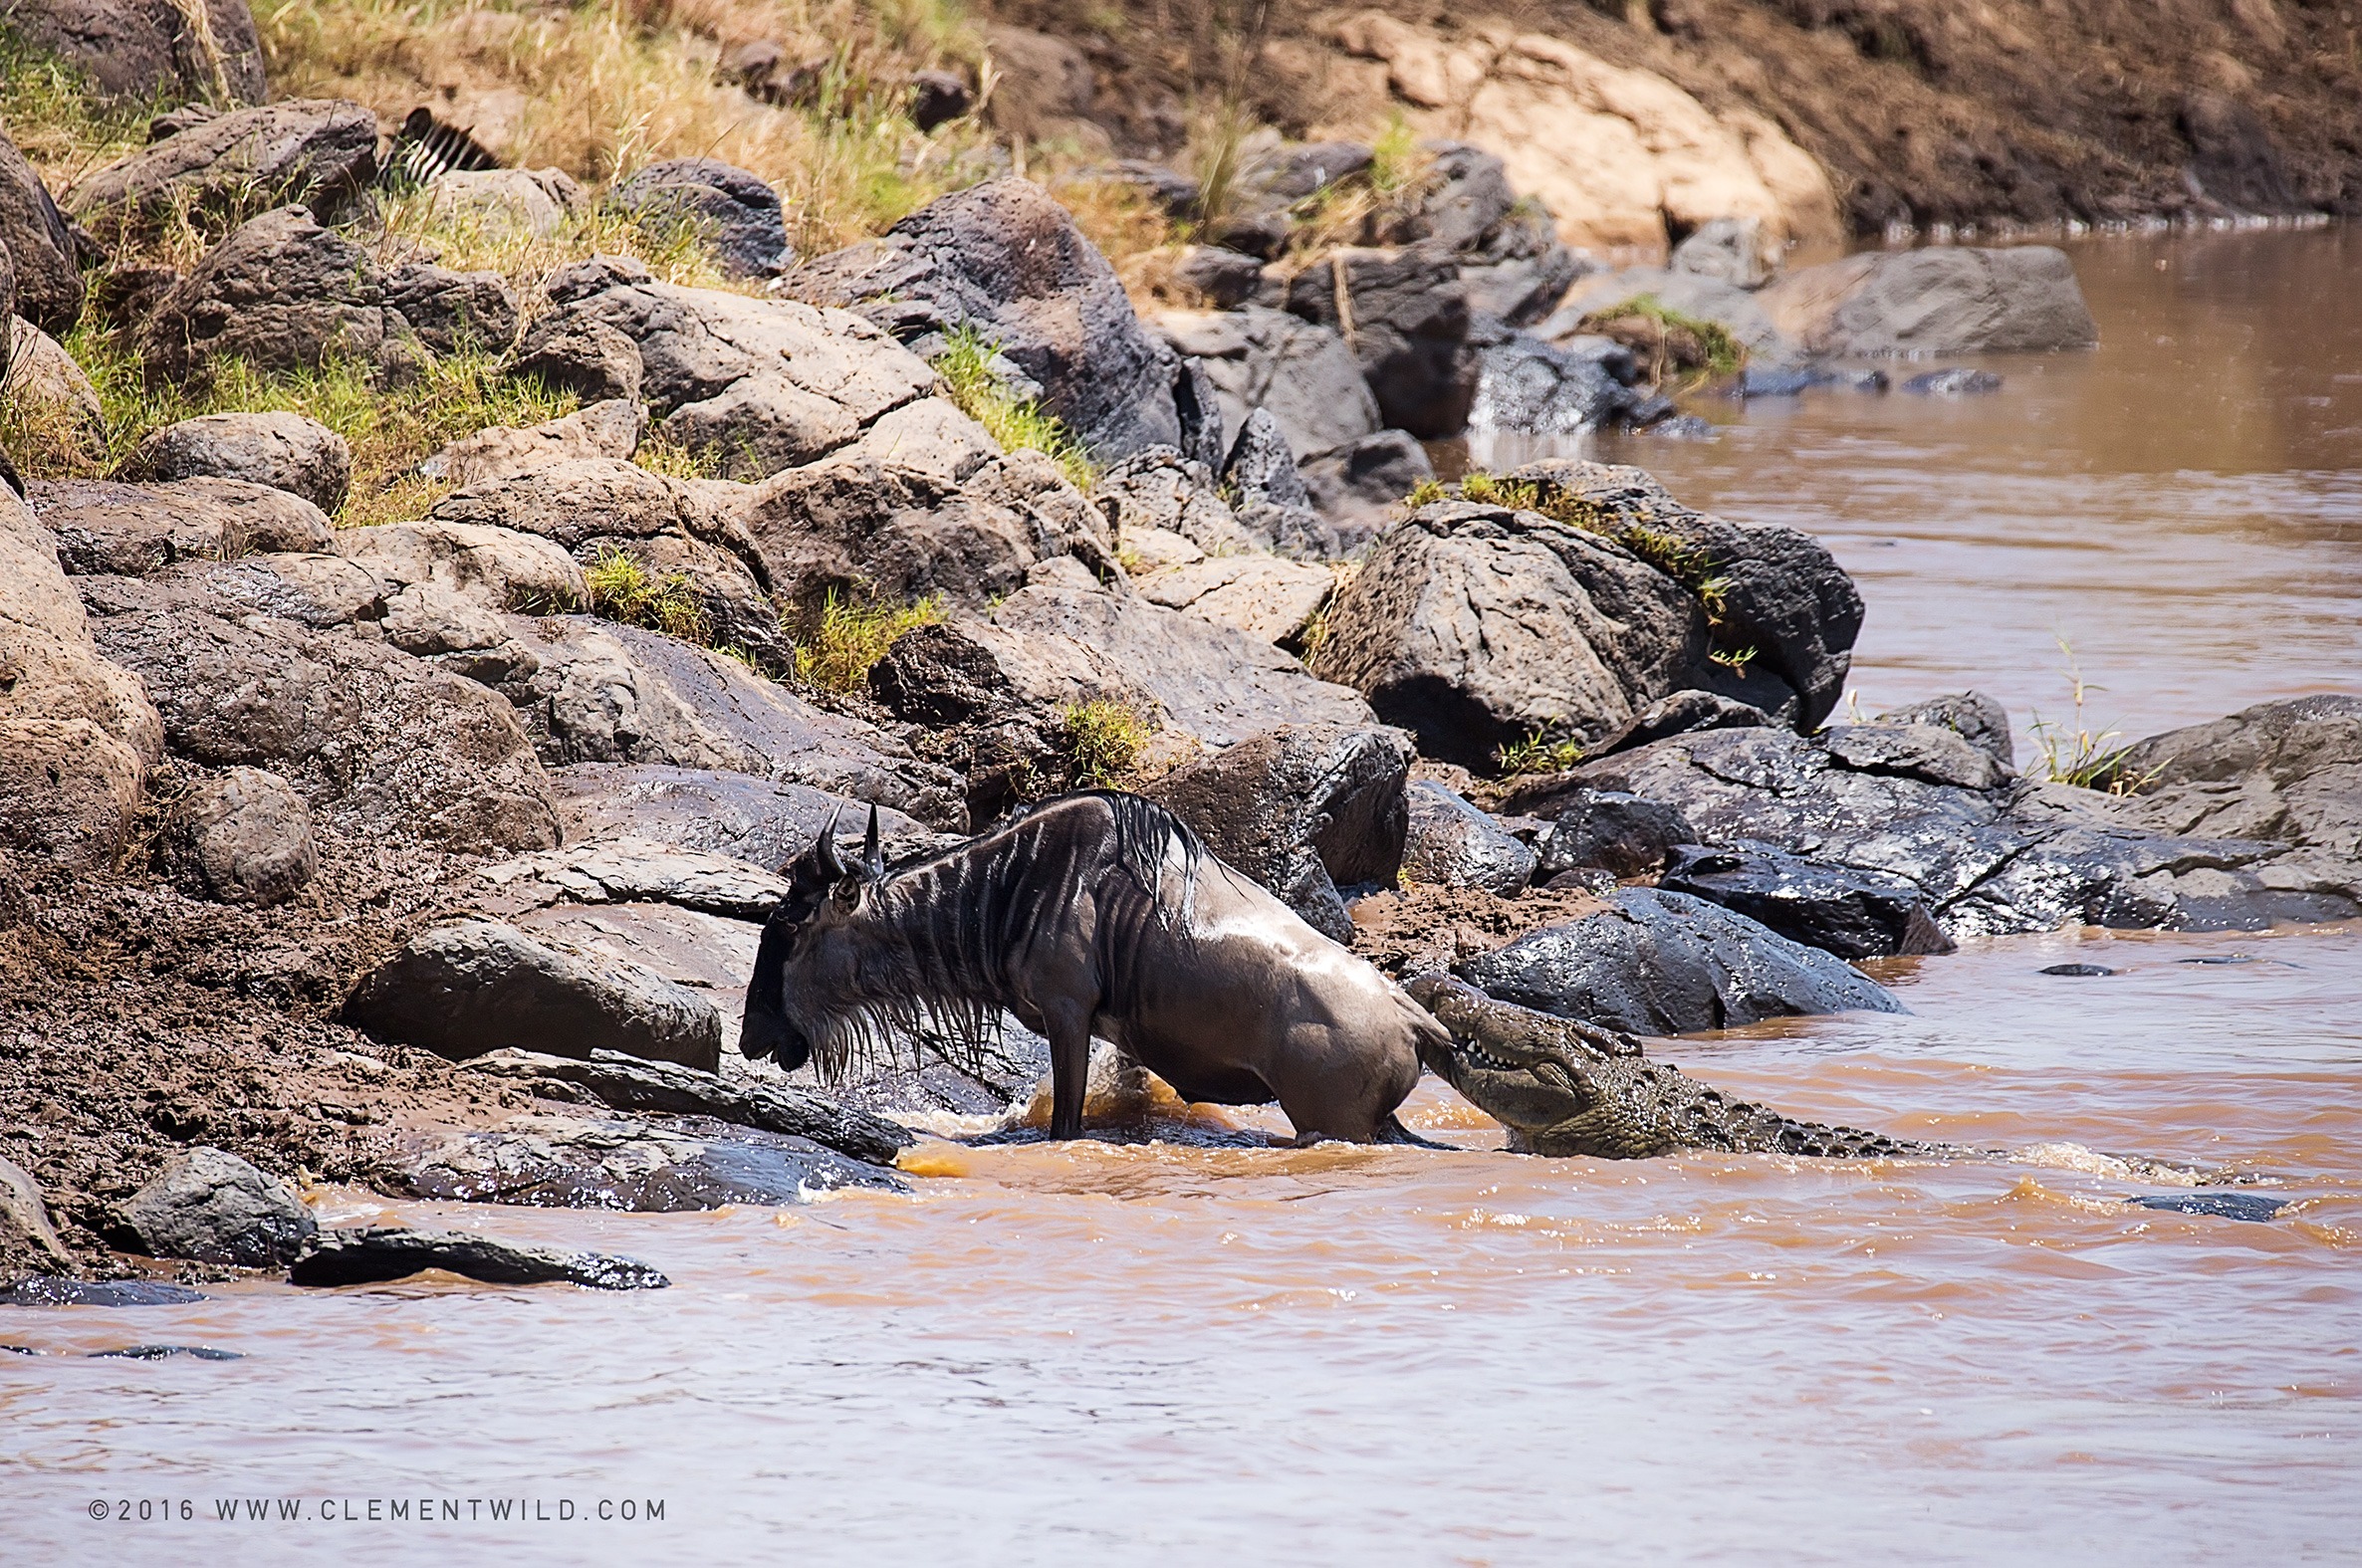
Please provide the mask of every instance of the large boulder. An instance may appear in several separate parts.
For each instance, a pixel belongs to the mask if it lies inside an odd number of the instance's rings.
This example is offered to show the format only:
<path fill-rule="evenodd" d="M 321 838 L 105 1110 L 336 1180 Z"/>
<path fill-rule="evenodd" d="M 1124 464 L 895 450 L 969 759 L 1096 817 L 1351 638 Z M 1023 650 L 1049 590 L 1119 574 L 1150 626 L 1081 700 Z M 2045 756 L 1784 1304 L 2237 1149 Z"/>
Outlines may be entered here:
<path fill-rule="evenodd" d="M 614 206 L 643 222 L 682 224 L 692 228 L 727 276 L 773 278 L 791 262 L 780 197 L 759 175 L 709 157 L 666 159 L 643 167 L 616 185 L 608 198 Z"/>
<path fill-rule="evenodd" d="M 1333 599 L 1312 665 L 1316 674 L 1360 690 L 1381 719 L 1416 733 L 1423 755 L 1473 768 L 1491 768 L 1498 750 L 1544 732 L 1587 743 L 1622 725 L 1638 707 L 1683 684 L 1709 651 L 1706 612 L 1693 592 L 1603 535 L 1531 512 L 1452 500 L 1431 504 L 1380 537 L 1367 562 Z"/>
<path fill-rule="evenodd" d="M 1501 1001 L 1633 1033 L 1663 1035 L 1732 1027 L 1769 1018 L 1854 1010 L 1905 1011 L 1887 991 L 1828 953 L 1788 940 L 1730 910 L 1680 893 L 1651 888 L 1620 888 L 1597 914 L 1541 930 L 1456 967 L 1461 977 Z"/>
<path fill-rule="evenodd" d="M 1678 848 L 1656 885 L 1728 907 L 1790 939 L 1850 959 L 1953 951 L 1955 945 L 1934 920 L 1920 888 L 1900 875 L 1830 865 L 1759 846 L 1741 845 L 1726 849 L 1689 846 Z"/>
<path fill-rule="evenodd" d="M 1175 351 L 1199 361 L 1215 389 L 1222 417 L 1225 447 L 1235 440 L 1249 413 L 1262 408 L 1278 423 L 1292 451 L 1302 457 L 1330 451 L 1377 431 L 1382 423 L 1379 409 L 1354 355 L 1334 328 L 1316 325 L 1283 311 L 1253 306 L 1237 312 L 1166 312 L 1151 318 L 1150 325 Z"/>
<path fill-rule="evenodd" d="M 850 825 L 864 816 L 867 805 L 811 786 L 722 771 L 649 764 L 583 763 L 551 770 L 551 782 L 570 840 L 629 834 L 730 857 L 780 871 L 809 850 L 831 819 Z M 888 846 L 927 839 L 928 829 L 898 810 L 880 809 L 881 836 Z"/>
<path fill-rule="evenodd" d="M 512 478 L 587 457 L 629 460 L 637 449 L 647 422 L 646 412 L 635 401 L 612 399 L 594 402 L 559 418 L 528 427 L 491 426 L 452 441 L 419 465 L 420 474 L 462 488 L 486 480 Z"/>
<path fill-rule="evenodd" d="M 0 134 L 0 245 L 14 280 L 14 312 L 49 334 L 63 336 L 79 321 L 85 290 L 72 235 L 55 201 L 15 144 Z"/>
<path fill-rule="evenodd" d="M 1404 786 L 1413 752 L 1408 736 L 1383 728 L 1307 723 L 1258 734 L 1167 775 L 1144 790 L 1197 831 L 1217 857 L 1263 885 L 1317 929 L 1343 943 L 1353 931 L 1338 890 L 1341 884 L 1392 883 L 1401 867 L 1408 818 Z"/>
<path fill-rule="evenodd" d="M 105 241 L 151 232 L 177 212 L 189 212 L 201 225 L 234 222 L 262 200 L 302 201 L 321 222 L 334 221 L 374 180 L 378 128 L 374 112 L 357 104 L 327 101 L 292 100 L 200 119 L 82 179 L 69 190 L 62 205 Z"/>
<path fill-rule="evenodd" d="M 141 445 L 132 464 L 143 476 L 162 481 L 211 477 L 248 481 L 297 494 L 329 514 L 342 506 L 350 489 L 353 456 L 345 437 L 317 421 L 290 411 L 206 414 L 155 430 Z"/>
<path fill-rule="evenodd" d="M 938 380 L 930 367 L 861 316 L 792 300 L 771 300 L 653 283 L 638 263 L 598 258 L 560 271 L 547 285 L 555 308 L 532 327 L 517 345 L 521 368 L 551 354 L 557 340 L 574 336 L 594 346 L 597 327 L 608 329 L 637 347 L 641 368 L 637 393 L 607 392 L 644 398 L 672 440 L 713 454 L 734 478 L 758 479 L 828 454 L 855 441 L 883 416 L 934 391 Z"/>
<path fill-rule="evenodd" d="M 1115 573 L 1114 545 L 1103 515 L 1065 481 L 1055 462 L 1037 451 L 1017 451 L 991 460 L 961 483 L 900 464 L 843 455 L 782 473 L 756 488 L 743 519 L 766 567 L 772 587 L 781 600 L 817 606 L 830 591 L 845 599 L 903 603 L 934 595 L 975 609 L 1024 587 L 1029 571 L 1044 560 L 1070 557 L 1099 576 Z"/>
<path fill-rule="evenodd" d="M 231 560 L 256 552 L 321 552 L 336 549 L 337 532 L 317 506 L 293 493 L 243 480 L 199 478 L 152 485 L 97 481 L 35 481 L 28 487 L 31 503 L 57 538 L 57 554 L 66 570 L 75 574 L 151 575 L 177 562 Z"/>
<path fill-rule="evenodd" d="M 1761 297 L 1726 281 L 1684 270 L 1637 266 L 1578 279 L 1551 316 L 1535 329 L 1537 336 L 1558 342 L 1589 330 L 1589 323 L 1618 316 L 1637 303 L 1648 302 L 1676 315 L 1722 327 L 1755 363 L 1783 364 L 1797 360 L 1801 350 L 1793 336 L 1774 318 Z"/>
<path fill-rule="evenodd" d="M 317 819 L 343 832 L 422 838 L 462 851 L 543 846 L 557 841 L 557 817 L 539 762 L 511 706 L 480 686 L 381 642 L 351 635 L 354 604 L 343 579 L 308 570 L 313 563 L 344 568 L 366 592 L 367 574 L 333 557 L 255 559 L 228 564 L 186 563 L 148 580 L 107 576 L 77 577 L 101 650 L 139 676 L 153 700 L 173 753 L 209 767 L 267 767 L 297 785 Z M 268 569 L 276 561 L 293 561 L 292 581 Z"/>
<path fill-rule="evenodd" d="M 461 920 L 431 928 L 361 980 L 344 1006 L 344 1019 L 375 1037 L 461 1059 L 508 1047 L 586 1059 L 597 1048 L 713 1071 L 719 1066 L 721 1016 L 711 1004 L 648 970 L 538 938 L 501 921 Z"/>
<path fill-rule="evenodd" d="M 169 0 L 9 0 L 8 25 L 40 49 L 58 56 L 87 75 L 107 98 L 143 105 L 160 99 L 190 98 L 232 104 L 258 104 L 267 96 L 264 62 L 254 19 L 245 0 L 210 0 L 182 5 Z"/>
<path fill-rule="evenodd" d="M 504 231 L 551 237 L 590 208 L 590 197 L 579 182 L 558 168 L 447 170 L 429 181 L 426 190 L 432 216 L 443 221 L 476 226 L 493 234 Z"/>
<path fill-rule="evenodd" d="M 1450 888 L 1478 888 L 1512 898 L 1532 881 L 1539 863 L 1535 850 L 1462 795 L 1433 780 L 1414 782 L 1407 790 L 1408 828 L 1401 866 L 1403 882 Z"/>
<path fill-rule="evenodd" d="M 160 753 L 164 730 L 137 676 L 101 653 L 73 582 L 61 568 L 57 541 L 13 491 L 0 486 L 0 854 L 21 853 L 33 864 L 85 870 L 110 865 L 136 827 L 146 768 Z"/>
<path fill-rule="evenodd" d="M 2137 742 L 2117 759 L 2112 773 L 2120 785 L 2134 791 L 2136 813 L 2165 832 L 2277 840 L 2362 860 L 2362 696 L 2324 694 L 2253 706 L 2227 718 Z"/>
<path fill-rule="evenodd" d="M 0 326 L 7 344 L 0 354 L 0 385 L 16 420 L 62 454 L 78 447 L 87 456 L 97 456 L 106 450 L 107 427 L 104 403 L 87 374 L 60 343 L 20 316 Z"/>
<path fill-rule="evenodd" d="M 1448 244 L 1437 239 L 1395 249 L 1340 248 L 1295 276 L 1288 286 L 1286 309 L 1300 319 L 1338 332 L 1354 356 L 1385 423 L 1426 439 L 1456 435 L 1464 428 L 1478 389 L 1478 359 L 1469 339 L 1472 318 L 1458 274 L 1459 262 Z"/>
<path fill-rule="evenodd" d="M 289 783 L 268 771 L 240 767 L 200 783 L 174 801 L 164 823 L 163 846 L 182 882 L 200 895 L 223 902 L 265 905 L 283 902 L 308 885 L 318 870 L 319 857 L 308 808 Z"/>
<path fill-rule="evenodd" d="M 1944 247 L 1898 252 L 1869 252 L 1788 273 L 1755 297 L 1786 335 L 1814 353 L 1837 355 L 1941 354 L 2086 348 L 2097 344 L 2097 331 L 2066 254 L 2052 247 L 2027 246 L 2003 249 Z"/>
<path fill-rule="evenodd" d="M 150 1256 L 259 1268 L 289 1262 L 319 1229 L 315 1218 L 290 1188 L 234 1154 L 199 1145 L 174 1158 L 159 1175 L 122 1206 L 122 1223 L 138 1250 Z"/>
<path fill-rule="evenodd" d="M 1213 410 L 1196 406 L 1197 384 L 1177 357 L 1145 333 L 1113 269 L 1046 189 L 1022 179 L 1001 177 L 939 199 L 896 224 L 884 237 L 811 260 L 789 274 L 780 287 L 794 298 L 859 309 L 905 340 L 927 348 L 955 330 L 972 329 L 994 345 L 1098 462 L 1109 462 L 1152 444 L 1197 451 Z"/>
<path fill-rule="evenodd" d="M 711 1210 L 728 1205 L 792 1206 L 848 1187 L 896 1193 L 907 1190 L 901 1180 L 875 1164 L 848 1157 L 805 1138 L 713 1122 L 617 1117 L 524 1115 L 491 1130 L 454 1132 L 419 1149 L 396 1178 L 411 1194 L 431 1200 L 656 1213 Z M 430 1266 L 470 1272 L 465 1255 L 452 1261 L 436 1255 L 387 1265 L 397 1273 Z M 482 1237 L 447 1235 L 446 1240 L 480 1242 Z"/>
<path fill-rule="evenodd" d="M 306 208 L 286 206 L 243 224 L 165 294 L 140 330 L 139 346 L 148 373 L 171 381 L 203 377 L 219 360 L 235 357 L 272 372 L 316 368 L 332 354 L 371 360 L 404 331 L 400 317 L 384 308 L 381 274 L 367 252 L 338 233 L 322 228 Z"/>
<path fill-rule="evenodd" d="M 2190 929 L 2253 928 L 2284 919 L 2334 919 L 2362 911 L 2362 864 L 2346 854 L 2246 838 L 2178 836 L 2157 831 L 2142 815 L 2147 804 L 2057 784 L 2034 784 L 2007 776 L 1986 753 L 1949 728 L 1914 724 L 1834 727 L 1811 739 L 1769 727 L 1687 733 L 1586 764 L 1555 781 L 1511 792 L 1508 809 L 1544 811 L 1582 787 L 1627 791 L 1678 809 L 1704 844 L 1741 849 L 1762 846 L 1830 866 L 1898 876 L 1915 888 L 1938 924 L 1952 937 L 2051 930 L 2063 924 Z"/>
<path fill-rule="evenodd" d="M 1178 541 L 1190 559 L 1133 577 L 1134 588 L 1146 599 L 1204 620 L 1233 627 L 1259 640 L 1290 647 L 1299 644 L 1308 625 L 1331 594 L 1336 577 L 1326 566 L 1259 554 L 1207 556 L 1185 541 Z"/>
<path fill-rule="evenodd" d="M 1531 334 L 1519 333 L 1484 348 L 1480 354 L 1477 392 L 1467 420 L 1471 432 L 1569 436 L 1613 424 L 1640 406 L 1644 396 L 1619 382 L 1595 357 L 1571 352 Z"/>
<path fill-rule="evenodd" d="M 432 1269 L 497 1284 L 568 1283 L 602 1289 L 664 1288 L 669 1282 L 657 1269 L 633 1259 L 591 1252 L 520 1245 L 468 1232 L 434 1232 L 392 1227 L 328 1230 L 312 1239 L 295 1260 L 288 1277 L 293 1285 L 322 1287 L 384 1282 Z"/>

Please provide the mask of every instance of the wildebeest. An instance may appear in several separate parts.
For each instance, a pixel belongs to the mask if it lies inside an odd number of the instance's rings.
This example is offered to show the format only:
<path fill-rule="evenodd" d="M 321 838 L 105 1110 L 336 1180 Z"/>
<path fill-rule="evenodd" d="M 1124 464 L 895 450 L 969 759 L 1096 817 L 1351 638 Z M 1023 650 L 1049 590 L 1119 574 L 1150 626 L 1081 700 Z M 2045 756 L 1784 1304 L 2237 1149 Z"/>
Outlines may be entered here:
<path fill-rule="evenodd" d="M 861 860 L 846 864 L 829 829 L 790 870 L 791 890 L 767 922 L 748 994 L 740 1050 L 794 1068 L 815 1057 L 830 1079 L 898 1033 L 925 1040 L 954 1060 L 994 1037 L 1002 1008 L 1051 1041 L 1056 1139 L 1079 1135 L 1091 1036 L 1117 1044 L 1188 1100 L 1234 1104 L 1279 1102 L 1302 1141 L 1408 1140 L 1393 1114 L 1420 1075 L 1419 1038 L 1443 1030 L 1387 979 L 1210 853 L 1195 833 L 1161 806 L 1133 794 L 1089 790 L 1058 797 L 954 850 L 887 869 L 880 854 L 874 808 Z"/>

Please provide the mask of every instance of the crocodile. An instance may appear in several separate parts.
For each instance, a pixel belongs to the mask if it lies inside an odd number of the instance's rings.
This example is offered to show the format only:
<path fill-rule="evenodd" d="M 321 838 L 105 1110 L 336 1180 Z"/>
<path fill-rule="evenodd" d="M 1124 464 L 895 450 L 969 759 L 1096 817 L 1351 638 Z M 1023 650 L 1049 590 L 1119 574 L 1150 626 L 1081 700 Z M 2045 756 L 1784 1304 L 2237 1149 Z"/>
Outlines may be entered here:
<path fill-rule="evenodd" d="M 1449 975 L 1431 974 L 1411 981 L 1405 989 L 1448 1031 L 1449 1040 L 1423 1034 L 1420 1053 L 1427 1066 L 1509 1130 L 1512 1151 L 1548 1156 L 1643 1160 L 1689 1149 L 1854 1159 L 1892 1157 L 1992 1159 L 1990 1151 L 1903 1139 L 1858 1129 L 1796 1121 L 1757 1104 L 1736 1099 L 1646 1055 L 1639 1040 L 1628 1034 L 1504 1003 Z"/>

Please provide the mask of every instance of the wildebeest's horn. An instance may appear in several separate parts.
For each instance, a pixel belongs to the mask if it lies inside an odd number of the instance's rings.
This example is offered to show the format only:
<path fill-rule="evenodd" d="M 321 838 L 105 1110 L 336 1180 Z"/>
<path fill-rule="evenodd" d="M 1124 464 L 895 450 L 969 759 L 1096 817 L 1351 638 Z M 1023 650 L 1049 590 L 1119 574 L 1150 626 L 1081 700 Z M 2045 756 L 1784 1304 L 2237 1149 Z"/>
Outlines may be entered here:
<path fill-rule="evenodd" d="M 864 871 L 867 879 L 873 882 L 882 880 L 884 872 L 880 834 L 879 812 L 876 803 L 871 804 L 863 851 Z"/>
<path fill-rule="evenodd" d="M 845 874 L 846 869 L 835 847 L 834 837 L 837 813 L 833 808 L 830 817 L 825 826 L 815 848 L 817 862 L 824 875 L 831 881 L 840 880 Z"/>

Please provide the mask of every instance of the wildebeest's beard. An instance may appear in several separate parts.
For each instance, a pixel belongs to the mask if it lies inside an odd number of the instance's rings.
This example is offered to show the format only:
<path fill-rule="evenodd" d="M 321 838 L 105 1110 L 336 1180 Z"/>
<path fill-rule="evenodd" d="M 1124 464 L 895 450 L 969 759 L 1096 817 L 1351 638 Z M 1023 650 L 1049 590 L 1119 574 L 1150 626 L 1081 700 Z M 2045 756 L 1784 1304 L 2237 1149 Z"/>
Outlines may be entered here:
<path fill-rule="evenodd" d="M 959 1070 L 980 1076 L 1002 1063 L 1003 1015 L 1018 1003 L 1009 990 L 1012 957 L 1088 895 L 1094 909 L 1098 966 L 1105 985 L 1124 987 L 1144 929 L 1153 923 L 1185 938 L 1204 846 L 1186 827 L 1147 800 L 1111 793 L 1112 843 L 1096 833 L 1082 842 L 1027 817 L 984 840 L 867 883 L 855 907 L 823 913 L 797 954 L 783 996 L 788 1018 L 812 1044 L 812 1060 L 822 1080 L 832 1084 L 905 1065 L 915 1067 L 928 1049 Z"/>

